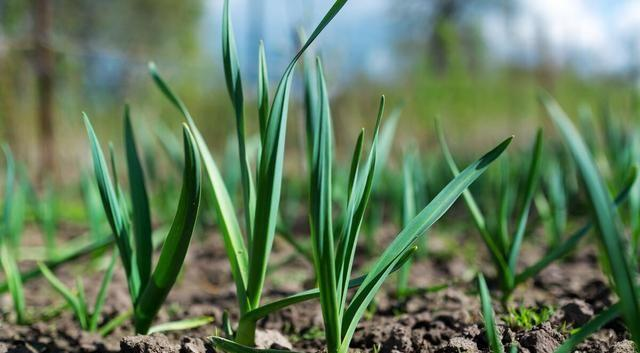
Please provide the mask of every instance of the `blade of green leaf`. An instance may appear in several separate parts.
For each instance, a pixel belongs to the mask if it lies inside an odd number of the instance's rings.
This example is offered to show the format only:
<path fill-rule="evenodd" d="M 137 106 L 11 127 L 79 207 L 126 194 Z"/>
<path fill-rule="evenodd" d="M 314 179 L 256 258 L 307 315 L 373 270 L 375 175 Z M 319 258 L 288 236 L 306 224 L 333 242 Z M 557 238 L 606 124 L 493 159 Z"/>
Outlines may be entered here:
<path fill-rule="evenodd" d="M 229 0 L 224 0 L 222 31 L 223 44 L 222 48 L 225 77 L 228 91 L 233 104 L 236 117 L 236 129 L 240 162 L 243 190 L 244 210 L 248 243 L 252 244 L 254 215 L 256 204 L 255 186 L 250 172 L 249 162 L 247 157 L 243 91 L 240 70 L 240 66 L 238 61 L 237 52 L 229 11 Z"/>
<path fill-rule="evenodd" d="M 17 323 L 22 324 L 26 322 L 26 307 L 22 282 L 17 264 L 7 244 L 0 242 L 0 260 L 7 283 L 7 286 L 12 298 L 14 308 L 16 315 L 16 319 Z"/>
<path fill-rule="evenodd" d="M 246 293 L 248 270 L 248 254 L 232 202 L 216 163 L 193 119 L 184 104 L 173 92 L 160 76 L 154 64 L 150 62 L 149 71 L 154 81 L 161 91 L 181 113 L 189 125 L 190 130 L 193 134 L 205 167 L 209 181 L 212 186 L 219 229 L 222 231 L 225 248 L 236 287 L 238 300 L 241 314 L 251 309 Z"/>
<path fill-rule="evenodd" d="M 81 328 L 84 330 L 88 330 L 88 312 L 86 299 L 84 287 L 81 277 L 76 277 L 76 286 L 78 306 L 79 311 L 78 316 L 80 323 Z"/>
<path fill-rule="evenodd" d="M 117 244 L 125 271 L 132 300 L 135 302 L 140 289 L 140 285 L 138 273 L 134 268 L 132 260 L 133 256 L 133 252 L 131 248 L 127 222 L 125 216 L 121 209 L 121 199 L 117 194 L 108 171 L 107 163 L 100 147 L 101 146 L 87 115 L 83 113 L 83 117 L 89 138 L 93 160 L 94 170 L 95 175 L 98 185 L 104 210 L 116 240 Z"/>
<path fill-rule="evenodd" d="M 108 292 L 108 288 L 113 278 L 117 256 L 117 251 L 114 249 L 113 253 L 106 271 L 103 276 L 99 290 L 94 303 L 93 310 L 90 318 L 89 327 L 90 331 L 94 332 L 98 329 L 98 325 L 101 314 L 106 298 Z"/>
<path fill-rule="evenodd" d="M 621 307 L 621 303 L 617 303 L 604 310 L 575 332 L 554 351 L 554 353 L 568 353 L 573 352 L 575 347 L 601 328 L 608 323 L 620 316 Z"/>
<path fill-rule="evenodd" d="M 403 160 L 403 166 L 402 170 L 403 174 L 403 185 L 402 208 L 402 227 L 406 226 L 416 215 L 416 202 L 414 172 L 414 155 L 408 153 Z M 402 297 L 407 292 L 411 266 L 411 259 L 401 269 L 397 276 L 397 294 Z"/>
<path fill-rule="evenodd" d="M 210 341 L 214 348 L 222 350 L 229 353 L 290 353 L 293 352 L 289 350 L 267 349 L 261 349 L 249 347 L 236 343 L 233 341 L 220 337 L 213 336 L 209 337 Z"/>
<path fill-rule="evenodd" d="M 372 190 L 375 174 L 378 155 L 377 151 L 378 145 L 381 120 L 384 113 L 385 101 L 384 95 L 380 100 L 372 144 L 366 163 L 361 173 L 356 173 L 352 179 L 356 182 L 351 181 L 352 187 L 348 194 L 349 196 L 344 224 L 340 240 L 337 262 L 338 270 L 338 286 L 340 305 L 339 310 L 343 312 L 347 300 L 347 284 L 350 277 L 357 243 L 358 236 L 362 224 L 366 209 Z"/>
<path fill-rule="evenodd" d="M 152 235 L 151 216 L 144 172 L 137 150 L 136 143 L 130 116 L 129 106 L 126 105 L 124 115 L 124 124 L 125 128 L 124 132 L 128 175 L 130 185 L 132 213 L 133 217 L 133 232 L 135 244 L 135 256 L 141 284 L 143 287 L 148 281 L 150 276 L 152 263 Z"/>
<path fill-rule="evenodd" d="M 126 321 L 130 319 L 133 314 L 133 310 L 128 310 L 121 313 L 109 321 L 103 326 L 98 330 L 98 334 L 103 337 L 107 336 L 109 334 L 118 327 L 122 325 Z"/>
<path fill-rule="evenodd" d="M 320 94 L 320 112 L 318 130 L 313 132 L 315 137 L 312 156 L 312 168 L 310 182 L 310 214 L 309 219 L 313 249 L 316 277 L 320 291 L 320 301 L 325 330 L 327 348 L 329 352 L 334 352 L 340 341 L 340 319 L 339 298 L 336 289 L 336 273 L 335 252 L 332 217 L 332 162 L 333 158 L 331 132 L 332 124 L 327 90 L 323 75 L 321 62 L 318 57 L 317 66 Z"/>
<path fill-rule="evenodd" d="M 189 318 L 182 320 L 169 322 L 156 325 L 152 326 L 149 330 L 148 334 L 150 335 L 156 333 L 172 331 L 179 331 L 192 329 L 196 328 L 212 323 L 216 319 L 211 316 L 201 316 L 199 317 Z"/>
<path fill-rule="evenodd" d="M 277 87 L 271 108 L 259 164 L 254 235 L 250 248 L 249 278 L 251 279 L 247 286 L 247 295 L 252 307 L 259 306 L 268 260 L 274 237 L 281 191 L 282 174 L 288 105 L 293 74 L 296 63 L 305 51 L 348 0 L 336 0 L 307 41 L 293 58 L 284 73 Z"/>
<path fill-rule="evenodd" d="M 259 49 L 258 72 L 258 109 L 260 132 L 261 140 L 264 139 L 264 135 L 266 134 L 266 127 L 270 109 L 269 106 L 269 82 L 265 49 L 263 41 L 260 41 Z"/>
<path fill-rule="evenodd" d="M 564 256 L 576 249 L 578 243 L 589 231 L 593 226 L 593 222 L 588 222 L 577 231 L 569 237 L 562 243 L 550 249 L 549 253 L 536 263 L 528 267 L 516 276 L 515 281 L 515 285 L 517 285 L 536 275 L 551 263 Z M 638 168 L 634 165 L 622 189 L 616 197 L 613 207 L 619 206 L 627 197 L 634 186 L 637 185 L 638 172 Z"/>
<path fill-rule="evenodd" d="M 46 266 L 42 263 L 38 263 L 38 266 L 43 275 L 52 286 L 65 300 L 73 310 L 82 328 L 86 328 L 86 316 L 83 317 L 83 311 L 78 296 L 74 295 L 71 290 L 60 281 Z"/>
<path fill-rule="evenodd" d="M 540 161 L 542 153 L 542 131 L 540 128 L 537 133 L 533 150 L 533 154 L 527 178 L 523 207 L 518 218 L 518 223 L 516 232 L 511 244 L 511 248 L 509 252 L 508 263 L 511 273 L 516 273 L 516 269 L 517 261 L 520 251 L 532 202 L 536 191 L 540 173 Z"/>
<path fill-rule="evenodd" d="M 185 165 L 181 195 L 175 217 L 164 243 L 155 269 L 150 280 L 141 295 L 137 303 L 134 314 L 136 330 L 139 333 L 146 333 L 150 327 L 150 323 L 156 315 L 178 276 L 188 249 L 199 209 L 201 189 L 201 174 L 200 157 L 197 152 L 194 139 L 185 123 L 183 130 Z"/>
<path fill-rule="evenodd" d="M 494 232 L 494 239 L 501 248 L 504 255 L 508 254 L 510 241 L 509 232 L 509 227 L 511 212 L 511 203 L 513 196 L 513 188 L 511 187 L 509 158 L 504 158 L 501 162 L 501 171 L 500 200 L 498 214 L 498 228 L 496 232 Z"/>
<path fill-rule="evenodd" d="M 490 347 L 492 353 L 504 353 L 504 347 L 499 336 L 496 325 L 491 299 L 487 285 L 483 275 L 478 273 L 478 284 L 481 300 L 481 306 L 487 339 L 488 339 Z"/>
<path fill-rule="evenodd" d="M 493 239 L 492 235 L 488 231 L 485 218 L 477 204 L 473 196 L 469 190 L 465 190 L 463 193 L 463 197 L 474 222 L 495 263 L 497 264 L 503 273 L 508 274 L 509 270 L 506 259 Z M 440 144 L 446 161 L 453 175 L 456 176 L 460 173 L 447 144 L 441 124 L 439 119 L 436 119 L 436 130 L 438 138 Z"/>

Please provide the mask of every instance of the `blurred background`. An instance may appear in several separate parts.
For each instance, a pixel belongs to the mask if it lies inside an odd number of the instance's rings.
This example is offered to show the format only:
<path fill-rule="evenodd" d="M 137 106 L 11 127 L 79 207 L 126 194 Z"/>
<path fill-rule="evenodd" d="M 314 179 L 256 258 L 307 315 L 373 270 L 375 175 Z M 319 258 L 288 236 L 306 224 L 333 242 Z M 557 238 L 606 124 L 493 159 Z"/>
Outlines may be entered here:
<path fill-rule="evenodd" d="M 433 134 L 433 117 L 442 116 L 454 149 L 472 154 L 505 136 L 515 134 L 520 145 L 528 145 L 536 126 L 546 123 L 535 96 L 540 88 L 550 91 L 571 114 L 587 106 L 596 111 L 610 107 L 617 115 L 635 118 L 640 103 L 636 100 L 640 66 L 640 2 L 625 0 L 351 0 L 314 45 L 314 51 L 324 59 L 332 103 L 338 148 L 352 145 L 360 126 L 373 127 L 379 94 L 386 94 L 390 109 L 402 108 L 396 143 L 398 149 L 410 139 L 425 149 L 437 149 Z M 40 178 L 50 175 L 60 181 L 71 180 L 91 162 L 80 112 L 87 112 L 103 141 L 113 140 L 117 150 L 122 144 L 121 130 L 123 105 L 130 103 L 138 136 L 150 145 L 158 145 L 159 131 L 170 131 L 179 138 L 181 119 L 153 84 L 147 72 L 147 62 L 152 61 L 187 104 L 205 134 L 214 153 L 222 157 L 235 124 L 224 82 L 221 58 L 221 0 L 0 0 L 0 140 L 8 142 L 17 156 Z M 271 81 L 273 88 L 298 45 L 296 29 L 312 30 L 333 1 L 324 0 L 232 0 L 231 9 L 242 68 L 250 133 L 257 133 L 255 100 L 258 42 L 264 39 Z M 302 138 L 301 82 L 297 82 L 291 108 L 288 147 L 295 156 Z"/>

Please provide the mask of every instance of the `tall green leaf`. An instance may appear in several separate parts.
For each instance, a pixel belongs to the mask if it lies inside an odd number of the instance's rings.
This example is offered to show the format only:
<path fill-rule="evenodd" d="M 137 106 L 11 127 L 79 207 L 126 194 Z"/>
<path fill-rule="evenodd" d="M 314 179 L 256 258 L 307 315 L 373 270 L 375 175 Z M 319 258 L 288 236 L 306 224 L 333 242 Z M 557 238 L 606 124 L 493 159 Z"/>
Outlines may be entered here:
<path fill-rule="evenodd" d="M 105 158 L 100 147 L 101 146 L 87 115 L 83 113 L 83 117 L 89 138 L 93 160 L 94 171 L 101 197 L 104 210 L 116 240 L 127 279 L 131 298 L 134 304 L 140 290 L 141 284 L 136 262 L 132 261 L 134 254 L 131 248 L 128 219 L 126 213 L 122 212 L 121 195 L 118 195 L 117 190 L 111 180 Z"/>
<path fill-rule="evenodd" d="M 253 228 L 254 214 L 256 205 L 255 194 L 255 188 L 250 171 L 246 148 L 246 137 L 244 111 L 244 104 L 242 82 L 236 46 L 229 11 L 229 0 L 225 0 L 224 5 L 222 27 L 223 46 L 222 46 L 224 70 L 228 91 L 232 101 L 236 117 L 237 138 L 243 189 L 244 209 L 246 225 L 247 238 L 250 245 L 253 234 Z"/>
<path fill-rule="evenodd" d="M 481 307 L 485 328 L 486 334 L 490 347 L 492 353 L 504 353 L 504 347 L 502 343 L 498 332 L 491 301 L 491 297 L 485 280 L 483 274 L 478 274 L 478 284 L 481 300 Z"/>
<path fill-rule="evenodd" d="M 255 219 L 253 240 L 250 245 L 249 276 L 251 280 L 247 286 L 247 294 L 252 307 L 258 307 L 264 282 L 267 264 L 273 241 L 277 219 L 281 187 L 288 104 L 293 74 L 296 63 L 305 51 L 348 0 L 336 0 L 332 6 L 306 42 L 294 57 L 286 69 L 277 87 L 271 108 L 262 147 L 262 152 L 259 164 Z"/>
<path fill-rule="evenodd" d="M 540 172 L 542 149 L 542 131 L 540 128 L 537 132 L 532 154 L 533 153 L 526 183 L 524 202 L 521 212 L 518 218 L 518 222 L 516 232 L 511 242 L 508 260 L 508 263 L 511 273 L 516 273 L 516 268 L 517 262 L 525 232 L 531 206 L 537 188 Z"/>
<path fill-rule="evenodd" d="M 183 130 L 185 164 L 181 194 L 175 217 L 164 243 L 156 266 L 150 280 L 142 292 L 136 305 L 134 314 L 136 333 L 146 333 L 149 329 L 151 322 L 156 315 L 178 276 L 188 249 L 199 209 L 201 189 L 201 171 L 200 160 L 193 136 L 185 123 Z"/>
<path fill-rule="evenodd" d="M 150 63 L 149 70 L 152 78 L 161 91 L 185 118 L 193 134 L 197 147 L 202 158 L 209 181 L 211 183 L 214 195 L 213 199 L 217 214 L 218 226 L 222 232 L 227 256 L 230 262 L 232 274 L 236 285 L 237 295 L 241 314 L 252 309 L 247 299 L 246 292 L 248 277 L 248 254 L 237 217 L 223 178 L 203 137 L 183 102 L 178 98 L 160 76 L 154 64 Z"/>
<path fill-rule="evenodd" d="M 314 142 L 312 154 L 312 164 L 310 186 L 310 225 L 316 276 L 320 291 L 320 301 L 323 315 L 328 352 L 335 352 L 340 342 L 340 311 L 338 301 L 336 274 L 335 251 L 332 216 L 332 164 L 333 160 L 332 147 L 331 119 L 327 89 L 324 80 L 320 61 L 318 58 L 317 65 L 318 78 L 320 83 L 320 114 L 317 129 L 314 133 Z"/>
<path fill-rule="evenodd" d="M 106 271 L 103 276 L 100 287 L 97 294 L 90 319 L 89 326 L 89 330 L 94 332 L 97 331 L 98 326 L 101 315 L 102 309 L 106 300 L 108 289 L 113 277 L 117 256 L 117 251 L 114 249 L 113 253 Z"/>
<path fill-rule="evenodd" d="M 270 100 L 269 91 L 269 80 L 266 57 L 264 43 L 260 41 L 259 49 L 258 78 L 258 109 L 260 132 L 261 139 L 263 139 L 266 132 L 267 121 L 269 116 L 269 98 Z"/>
<path fill-rule="evenodd" d="M 141 285 L 147 284 L 150 276 L 152 263 L 152 234 L 151 217 L 144 172 L 137 150 L 136 143 L 131 121 L 129 107 L 125 105 L 124 122 L 125 129 L 124 131 L 128 176 L 130 184 L 133 220 L 133 232 L 135 243 L 135 254 Z"/>

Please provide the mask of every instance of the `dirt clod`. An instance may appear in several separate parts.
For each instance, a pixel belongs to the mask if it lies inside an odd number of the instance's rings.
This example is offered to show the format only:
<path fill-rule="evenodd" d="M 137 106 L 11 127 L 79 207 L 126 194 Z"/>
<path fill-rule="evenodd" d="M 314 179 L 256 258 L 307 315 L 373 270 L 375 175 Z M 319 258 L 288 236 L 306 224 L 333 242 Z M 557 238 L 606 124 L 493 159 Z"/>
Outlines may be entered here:
<path fill-rule="evenodd" d="M 480 352 L 476 343 L 469 339 L 461 337 L 453 337 L 448 343 L 448 344 L 440 348 L 435 352 L 440 353 L 478 353 Z"/>
<path fill-rule="evenodd" d="M 405 326 L 397 325 L 393 325 L 389 333 L 389 336 L 382 346 L 380 350 L 381 353 L 398 353 L 411 351 L 413 347 L 411 337 L 411 332 L 409 328 Z"/>
<path fill-rule="evenodd" d="M 518 340 L 521 346 L 527 349 L 531 352 L 542 353 L 552 353 L 560 344 L 563 339 L 562 335 L 557 331 L 552 328 L 549 322 L 546 322 L 528 332 L 523 332 Z"/>
<path fill-rule="evenodd" d="M 291 343 L 288 338 L 283 335 L 278 331 L 274 330 L 257 330 L 255 338 L 256 347 L 264 349 L 287 349 L 291 350 L 293 347 Z"/>
<path fill-rule="evenodd" d="M 163 334 L 152 334 L 154 335 L 144 336 L 140 335 L 136 336 L 128 336 L 123 338 L 120 342 L 120 348 L 122 353 L 179 353 L 180 349 L 180 345 L 174 344 Z"/>
<path fill-rule="evenodd" d="M 560 311 L 561 313 L 560 317 L 560 321 L 569 324 L 573 325 L 575 327 L 579 327 L 583 325 L 589 321 L 594 314 L 592 307 L 583 300 L 577 299 L 572 299 L 561 307 Z"/>
<path fill-rule="evenodd" d="M 215 353 L 214 349 L 203 339 L 199 338 L 183 337 L 181 341 L 180 353 Z"/>
<path fill-rule="evenodd" d="M 629 340 L 623 340 L 623 341 L 615 343 L 612 349 L 612 353 L 634 353 L 635 351 L 635 346 L 633 342 Z"/>

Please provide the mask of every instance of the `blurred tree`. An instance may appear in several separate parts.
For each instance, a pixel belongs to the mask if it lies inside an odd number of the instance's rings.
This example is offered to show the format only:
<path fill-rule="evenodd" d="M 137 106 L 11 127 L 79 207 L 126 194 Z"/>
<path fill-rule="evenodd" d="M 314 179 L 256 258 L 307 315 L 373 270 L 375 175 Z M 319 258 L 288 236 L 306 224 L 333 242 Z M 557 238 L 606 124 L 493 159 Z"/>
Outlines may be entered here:
<path fill-rule="evenodd" d="M 55 170 L 55 148 L 53 119 L 54 117 L 53 96 L 54 86 L 54 58 L 50 43 L 53 15 L 52 1 L 48 0 L 32 0 L 33 22 L 33 34 L 34 62 L 37 91 L 37 99 L 39 138 L 40 151 L 39 162 L 38 180 L 43 181 L 47 176 L 47 174 Z"/>
<path fill-rule="evenodd" d="M 433 72 L 440 74 L 446 73 L 457 60 L 457 51 L 464 49 L 464 53 L 468 60 L 465 64 L 472 67 L 477 66 L 482 54 L 481 38 L 478 34 L 478 25 L 477 21 L 479 12 L 498 10 L 502 12 L 506 24 L 513 13 L 516 0 L 479 0 L 475 1 L 459 0 L 403 0 L 398 3 L 399 17 L 408 28 L 409 40 L 413 47 L 417 43 Z"/>
<path fill-rule="evenodd" d="M 147 111 L 154 115 L 165 106 L 153 103 L 162 99 L 160 95 L 149 94 L 150 81 L 139 78 L 147 78 L 146 63 L 156 59 L 167 74 L 180 71 L 173 83 L 187 96 L 195 98 L 199 104 L 192 105 L 196 113 L 206 101 L 193 92 L 200 86 L 193 84 L 192 76 L 201 77 L 203 69 L 190 67 L 203 60 L 199 49 L 206 45 L 217 46 L 210 29 L 202 30 L 203 0 L 186 0 L 178 2 L 171 0 L 117 0 L 105 1 L 83 0 L 0 0 L 0 136 L 10 141 L 22 160 L 34 162 L 33 157 L 42 171 L 51 172 L 54 159 L 74 160 L 80 150 L 68 147 L 69 142 L 83 142 L 77 139 L 65 140 L 68 136 L 75 137 L 82 126 L 77 122 L 80 111 L 85 110 L 92 114 L 98 123 L 105 116 L 118 120 L 124 99 L 137 102 L 140 111 Z M 56 149 L 54 135 L 65 142 L 65 148 Z M 120 127 L 116 124 L 109 124 L 114 132 Z M 210 80 L 199 80 L 198 84 L 209 84 Z"/>

